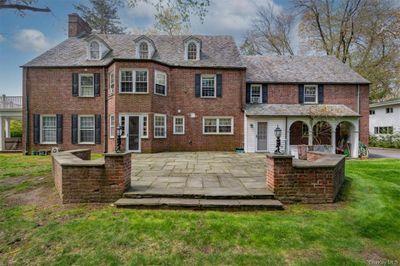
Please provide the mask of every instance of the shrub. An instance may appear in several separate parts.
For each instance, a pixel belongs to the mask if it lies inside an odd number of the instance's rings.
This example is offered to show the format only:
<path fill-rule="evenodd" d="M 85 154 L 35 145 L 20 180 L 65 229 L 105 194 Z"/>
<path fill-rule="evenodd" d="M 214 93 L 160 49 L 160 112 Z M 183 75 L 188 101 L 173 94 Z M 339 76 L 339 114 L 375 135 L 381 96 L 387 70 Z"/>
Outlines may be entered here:
<path fill-rule="evenodd" d="M 12 137 L 22 137 L 22 121 L 18 120 L 11 120 L 10 128 L 11 136 Z"/>
<path fill-rule="evenodd" d="M 372 147 L 394 148 L 396 148 L 400 149 L 400 134 L 391 134 L 389 135 L 370 136 L 369 139 L 369 146 Z"/>

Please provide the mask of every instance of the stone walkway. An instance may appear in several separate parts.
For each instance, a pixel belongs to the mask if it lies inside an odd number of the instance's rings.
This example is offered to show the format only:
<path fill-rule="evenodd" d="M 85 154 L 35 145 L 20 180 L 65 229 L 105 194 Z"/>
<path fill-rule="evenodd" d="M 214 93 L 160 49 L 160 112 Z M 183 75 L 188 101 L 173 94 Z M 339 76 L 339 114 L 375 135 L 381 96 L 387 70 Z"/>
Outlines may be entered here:
<path fill-rule="evenodd" d="M 145 154 L 132 154 L 132 186 L 128 194 L 148 195 L 157 194 L 169 195 L 208 196 L 255 196 L 272 195 L 272 193 L 266 189 L 265 180 L 265 154 L 252 153 L 242 154 L 238 154 L 230 152 L 165 152 L 167 153 Z"/>

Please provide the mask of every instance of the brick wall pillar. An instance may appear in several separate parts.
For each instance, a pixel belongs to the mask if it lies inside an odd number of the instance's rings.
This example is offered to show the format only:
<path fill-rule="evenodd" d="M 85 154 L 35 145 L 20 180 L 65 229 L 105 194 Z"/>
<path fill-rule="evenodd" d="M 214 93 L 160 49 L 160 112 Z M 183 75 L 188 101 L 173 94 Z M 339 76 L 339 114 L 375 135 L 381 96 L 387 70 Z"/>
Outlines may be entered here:
<path fill-rule="evenodd" d="M 102 197 L 108 200 L 117 200 L 122 196 L 123 192 L 127 190 L 130 186 L 131 182 L 131 152 L 125 153 L 107 153 L 104 155 L 105 165 L 105 177 L 104 181 Z"/>
<path fill-rule="evenodd" d="M 285 180 L 291 175 L 292 169 L 292 162 L 294 156 L 290 155 L 278 155 L 271 153 L 267 154 L 267 158 L 266 180 L 267 188 L 275 193 L 279 191 L 279 188 L 282 188 L 285 184 Z"/>

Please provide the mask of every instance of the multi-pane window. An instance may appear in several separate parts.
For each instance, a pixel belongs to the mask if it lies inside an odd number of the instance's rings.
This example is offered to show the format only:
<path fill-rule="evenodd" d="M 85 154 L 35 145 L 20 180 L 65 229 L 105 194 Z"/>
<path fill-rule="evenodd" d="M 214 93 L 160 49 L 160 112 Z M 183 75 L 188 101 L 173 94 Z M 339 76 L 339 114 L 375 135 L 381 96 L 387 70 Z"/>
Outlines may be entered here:
<path fill-rule="evenodd" d="M 216 79 L 215 75 L 205 75 L 201 76 L 201 97 L 216 97 Z"/>
<path fill-rule="evenodd" d="M 210 118 L 203 118 L 203 134 L 232 134 L 233 132 L 233 118 L 229 117 L 227 118 L 223 117 L 219 118 L 214 118 L 208 117 Z"/>
<path fill-rule="evenodd" d="M 157 138 L 165 138 L 166 136 L 166 115 L 163 115 L 158 114 L 154 115 L 154 137 Z"/>
<path fill-rule="evenodd" d="M 393 107 L 388 107 L 390 108 L 386 108 L 386 113 L 393 113 Z"/>
<path fill-rule="evenodd" d="M 184 123 L 184 117 L 182 116 L 174 116 L 173 126 L 174 126 L 173 130 L 174 134 L 184 134 L 185 130 Z"/>
<path fill-rule="evenodd" d="M 379 132 L 379 127 L 374 127 L 374 134 L 378 134 Z"/>
<path fill-rule="evenodd" d="M 110 129 L 109 136 L 110 138 L 114 138 L 115 134 L 115 117 L 112 113 L 110 116 Z"/>
<path fill-rule="evenodd" d="M 42 116 L 41 137 L 41 143 L 46 144 L 46 143 L 49 144 L 56 143 L 56 135 L 57 127 L 56 116 Z"/>
<path fill-rule="evenodd" d="M 115 88 L 115 75 L 114 71 L 112 72 L 110 72 L 109 75 L 109 94 L 112 95 L 114 94 Z"/>
<path fill-rule="evenodd" d="M 90 44 L 90 59 L 96 60 L 100 59 L 100 47 L 98 42 L 96 41 L 92 41 Z"/>
<path fill-rule="evenodd" d="M 139 92 L 146 93 L 147 91 L 147 70 L 137 70 L 135 76 L 136 76 L 135 91 L 135 92 Z"/>
<path fill-rule="evenodd" d="M 80 81 L 79 82 L 79 96 L 84 97 L 94 97 L 94 78 L 93 74 L 80 74 L 79 77 Z"/>
<path fill-rule="evenodd" d="M 304 103 L 317 103 L 317 85 L 305 85 L 304 88 Z"/>
<path fill-rule="evenodd" d="M 374 115 L 375 114 L 375 110 L 370 110 L 369 113 L 370 115 Z"/>
<path fill-rule="evenodd" d="M 167 87 L 167 77 L 166 73 L 158 71 L 155 71 L 155 94 L 157 94 L 165 96 L 167 93 L 166 89 Z"/>
<path fill-rule="evenodd" d="M 261 85 L 251 85 L 250 92 L 250 103 L 260 103 L 262 102 L 261 91 Z"/>
<path fill-rule="evenodd" d="M 94 116 L 79 116 L 79 143 L 84 143 L 93 144 L 95 140 L 95 120 Z"/>
<path fill-rule="evenodd" d="M 142 136 L 143 138 L 147 138 L 148 136 L 148 116 L 146 115 L 143 116 L 142 125 Z"/>
<path fill-rule="evenodd" d="M 375 134 L 393 134 L 393 127 L 391 126 L 387 126 L 383 127 L 375 127 Z"/>
<path fill-rule="evenodd" d="M 146 42 L 141 42 L 139 46 L 139 58 L 142 59 L 148 59 L 149 50 L 148 45 Z"/>
<path fill-rule="evenodd" d="M 131 70 L 127 71 L 128 70 L 122 70 L 120 76 L 120 91 L 123 92 L 133 92 L 133 73 Z"/>
<path fill-rule="evenodd" d="M 194 43 L 192 42 L 188 44 L 187 53 L 188 53 L 187 56 L 188 60 L 196 60 L 197 58 L 197 45 Z"/>

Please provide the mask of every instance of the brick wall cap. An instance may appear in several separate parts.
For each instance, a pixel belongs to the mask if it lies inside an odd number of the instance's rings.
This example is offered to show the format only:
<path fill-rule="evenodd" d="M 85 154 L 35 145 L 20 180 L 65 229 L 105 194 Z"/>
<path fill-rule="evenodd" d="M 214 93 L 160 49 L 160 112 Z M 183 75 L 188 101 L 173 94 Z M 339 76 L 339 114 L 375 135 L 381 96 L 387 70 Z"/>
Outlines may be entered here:
<path fill-rule="evenodd" d="M 73 150 L 56 153 L 52 154 L 53 159 L 57 161 L 61 166 L 104 166 L 105 162 L 104 163 L 104 158 L 100 158 L 96 160 L 83 160 L 80 158 L 74 155 L 74 153 L 90 151 L 91 150 L 85 149 L 80 149 L 76 150 Z"/>
<path fill-rule="evenodd" d="M 337 166 L 341 161 L 345 159 L 345 157 L 341 155 L 331 154 L 329 155 L 331 156 L 325 156 L 315 161 L 299 160 L 297 159 L 293 160 L 293 167 L 296 168 L 333 168 Z"/>
<path fill-rule="evenodd" d="M 120 153 L 113 152 L 109 153 L 104 153 L 104 156 L 107 157 L 115 157 L 122 156 L 120 157 L 134 153 L 132 152 L 122 152 Z"/>
<path fill-rule="evenodd" d="M 267 158 L 289 158 L 287 159 L 291 158 L 295 158 L 294 157 L 293 155 L 285 154 L 278 154 L 272 153 L 268 153 L 266 154 Z"/>

